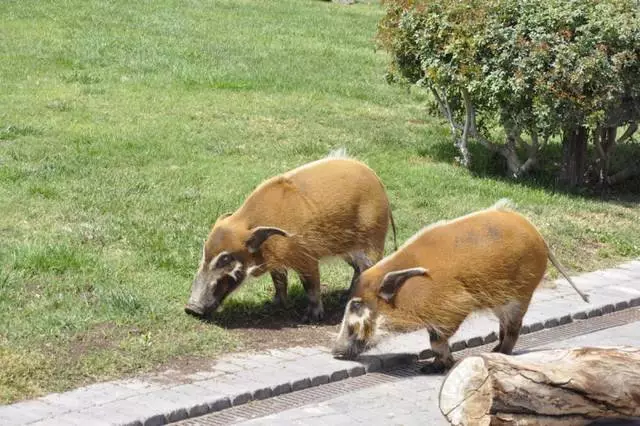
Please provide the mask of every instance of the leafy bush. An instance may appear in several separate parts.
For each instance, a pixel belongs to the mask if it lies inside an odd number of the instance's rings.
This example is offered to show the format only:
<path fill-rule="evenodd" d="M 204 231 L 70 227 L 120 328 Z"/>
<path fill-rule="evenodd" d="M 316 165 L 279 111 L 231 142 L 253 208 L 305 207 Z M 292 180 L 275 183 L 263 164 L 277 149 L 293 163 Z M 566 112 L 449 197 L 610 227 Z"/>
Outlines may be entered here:
<path fill-rule="evenodd" d="M 640 118 L 640 14 L 636 0 L 577 0 L 573 1 L 559 0 L 384 0 L 388 12 L 380 23 L 378 35 L 380 43 L 393 56 L 388 79 L 416 84 L 430 89 L 440 111 L 449 122 L 463 164 L 469 166 L 471 159 L 467 145 L 470 138 L 505 156 L 510 173 L 518 177 L 536 165 L 541 146 L 553 136 L 563 136 L 565 177 L 569 184 L 581 184 L 586 168 L 584 162 L 587 140 L 592 140 L 599 154 L 600 180 L 607 182 L 609 158 L 615 145 L 631 139 Z M 497 144 L 487 131 L 499 127 L 506 141 Z M 626 127 L 624 134 L 616 139 L 618 127 Z M 522 152 L 526 153 L 526 161 L 522 161 Z"/>

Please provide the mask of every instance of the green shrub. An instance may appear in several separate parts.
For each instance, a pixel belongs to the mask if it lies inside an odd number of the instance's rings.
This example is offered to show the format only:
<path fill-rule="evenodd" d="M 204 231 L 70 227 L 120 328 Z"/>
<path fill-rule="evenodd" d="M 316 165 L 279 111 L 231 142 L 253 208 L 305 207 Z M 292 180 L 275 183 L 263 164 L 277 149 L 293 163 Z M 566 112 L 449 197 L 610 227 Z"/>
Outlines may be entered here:
<path fill-rule="evenodd" d="M 609 158 L 615 145 L 629 139 L 635 131 L 640 114 L 640 7 L 636 0 L 613 0 L 605 2 L 594 0 L 492 0 L 488 1 L 428 0 L 385 0 L 386 14 L 380 24 L 378 35 L 381 45 L 393 56 L 388 80 L 408 82 L 429 88 L 438 107 L 449 123 L 464 164 L 469 166 L 471 159 L 466 143 L 471 139 L 505 156 L 509 170 L 515 176 L 525 173 L 536 165 L 541 146 L 553 136 L 563 136 L 565 154 L 564 159 L 566 174 L 580 175 L 574 184 L 580 184 L 585 171 L 586 141 L 593 140 L 600 164 L 601 180 L 607 180 Z M 497 144 L 487 130 L 500 128 L 506 142 Z M 616 140 L 616 130 L 625 125 L 628 130 Z M 522 161 L 520 151 L 525 153 L 526 161 Z"/>

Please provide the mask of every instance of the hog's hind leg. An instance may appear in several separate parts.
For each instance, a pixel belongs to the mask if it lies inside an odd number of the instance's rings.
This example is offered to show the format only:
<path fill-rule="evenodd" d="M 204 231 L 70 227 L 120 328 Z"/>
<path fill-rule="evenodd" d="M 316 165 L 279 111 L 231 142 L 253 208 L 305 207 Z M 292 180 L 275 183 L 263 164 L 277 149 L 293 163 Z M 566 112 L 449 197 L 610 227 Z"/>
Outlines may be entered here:
<path fill-rule="evenodd" d="M 346 293 L 344 297 L 345 301 L 350 299 L 353 292 L 358 279 L 362 272 L 371 267 L 373 263 L 362 249 L 348 254 L 344 256 L 344 260 L 353 268 L 354 272 L 349 289 Z"/>
<path fill-rule="evenodd" d="M 494 311 L 500 322 L 499 344 L 493 348 L 493 352 L 500 352 L 504 354 L 510 355 L 514 347 L 519 336 L 523 318 L 526 312 L 527 304 L 520 301 L 513 300 L 499 307 L 494 309 Z"/>

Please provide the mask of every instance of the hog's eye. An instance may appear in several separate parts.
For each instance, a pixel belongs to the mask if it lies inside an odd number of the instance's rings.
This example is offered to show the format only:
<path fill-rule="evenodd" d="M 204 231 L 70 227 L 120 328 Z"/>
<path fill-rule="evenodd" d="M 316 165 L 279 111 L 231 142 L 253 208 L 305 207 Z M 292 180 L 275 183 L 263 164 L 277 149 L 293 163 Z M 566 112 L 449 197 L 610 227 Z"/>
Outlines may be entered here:
<path fill-rule="evenodd" d="M 222 254 L 218 259 L 216 263 L 216 268 L 220 268 L 224 267 L 228 265 L 232 262 L 233 258 L 231 255 L 227 254 Z"/>

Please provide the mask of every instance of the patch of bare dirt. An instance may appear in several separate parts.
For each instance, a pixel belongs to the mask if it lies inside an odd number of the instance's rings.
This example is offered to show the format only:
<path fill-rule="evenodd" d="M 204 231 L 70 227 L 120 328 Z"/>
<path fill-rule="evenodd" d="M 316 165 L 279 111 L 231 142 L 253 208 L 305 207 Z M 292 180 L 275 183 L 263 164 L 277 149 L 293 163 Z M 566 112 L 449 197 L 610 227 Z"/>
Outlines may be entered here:
<path fill-rule="evenodd" d="M 286 348 L 300 346 L 330 346 L 333 337 L 337 330 L 336 325 L 301 325 L 297 327 L 275 329 L 255 328 L 239 329 L 234 331 L 235 335 L 239 336 L 242 342 L 242 349 L 260 351 L 276 348 Z"/>
<path fill-rule="evenodd" d="M 122 340 L 131 335 L 140 333 L 137 329 L 120 327 L 111 322 L 105 322 L 97 324 L 88 330 L 75 334 L 71 339 L 69 347 L 69 355 L 75 360 L 79 359 L 84 355 L 97 350 L 116 350 Z"/>

